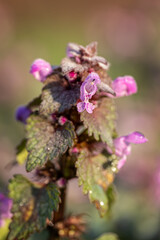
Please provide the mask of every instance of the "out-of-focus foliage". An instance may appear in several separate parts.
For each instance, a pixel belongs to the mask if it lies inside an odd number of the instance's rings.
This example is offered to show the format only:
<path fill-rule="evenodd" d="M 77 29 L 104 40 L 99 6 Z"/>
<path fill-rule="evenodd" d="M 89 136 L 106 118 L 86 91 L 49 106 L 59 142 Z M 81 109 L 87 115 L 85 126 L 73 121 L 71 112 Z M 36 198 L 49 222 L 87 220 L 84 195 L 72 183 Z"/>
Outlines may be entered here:
<path fill-rule="evenodd" d="M 13 216 L 12 221 L 10 225 L 10 229 L 9 234 L 7 240 L 23 239 L 27 239 L 30 234 L 36 231 L 42 231 L 46 226 L 46 221 L 52 219 L 52 212 L 58 210 L 59 202 L 60 201 L 59 194 L 59 190 L 55 184 L 51 183 L 45 186 L 39 186 L 32 183 L 22 175 L 16 175 L 10 182 L 9 186 L 10 196 L 13 200 L 13 205 L 12 210 Z"/>
<path fill-rule="evenodd" d="M 106 233 L 108 234 L 104 234 L 96 239 L 97 240 L 118 240 L 118 237 L 116 235 L 111 233 Z"/>

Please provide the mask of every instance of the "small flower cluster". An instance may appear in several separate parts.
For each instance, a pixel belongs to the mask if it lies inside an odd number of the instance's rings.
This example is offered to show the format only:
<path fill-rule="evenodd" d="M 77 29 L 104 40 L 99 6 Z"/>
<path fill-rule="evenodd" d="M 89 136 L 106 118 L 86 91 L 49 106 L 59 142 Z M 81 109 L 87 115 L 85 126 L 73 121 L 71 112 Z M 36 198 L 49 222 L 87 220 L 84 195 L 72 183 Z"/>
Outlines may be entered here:
<path fill-rule="evenodd" d="M 12 200 L 6 197 L 5 196 L 4 194 L 0 193 L 0 227 L 1 227 L 5 224 L 5 220 L 8 219 L 9 219 L 13 216 L 12 215 L 10 211 L 12 206 Z"/>

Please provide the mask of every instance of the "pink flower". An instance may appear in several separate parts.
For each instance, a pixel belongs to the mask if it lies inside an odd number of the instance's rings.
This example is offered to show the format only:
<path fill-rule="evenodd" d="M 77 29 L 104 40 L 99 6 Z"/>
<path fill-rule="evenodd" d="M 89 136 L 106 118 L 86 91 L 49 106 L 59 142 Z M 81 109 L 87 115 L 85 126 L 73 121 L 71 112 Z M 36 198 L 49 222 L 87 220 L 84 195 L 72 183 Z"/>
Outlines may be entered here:
<path fill-rule="evenodd" d="M 80 97 L 81 100 L 84 101 L 87 99 L 87 100 L 92 98 L 92 96 L 96 93 L 97 89 L 97 84 L 100 84 L 101 81 L 99 75 L 97 73 L 93 72 L 91 72 L 87 77 L 83 83 L 82 83 L 80 91 L 81 92 Z"/>
<path fill-rule="evenodd" d="M 8 219 L 12 217 L 12 215 L 10 211 L 12 206 L 12 200 L 6 197 L 1 193 L 0 194 L 0 227 L 4 225 L 5 221 L 5 219 Z"/>
<path fill-rule="evenodd" d="M 66 184 L 67 184 L 67 180 L 64 178 L 59 178 L 61 179 L 57 180 L 57 184 L 59 188 L 65 188 Z"/>
<path fill-rule="evenodd" d="M 79 102 L 77 105 L 78 112 L 83 112 L 86 108 L 86 110 L 88 113 L 92 113 L 95 107 L 96 106 L 89 102 L 89 101 L 96 92 L 97 90 L 97 84 L 100 84 L 101 81 L 99 75 L 97 73 L 93 72 L 91 72 L 87 77 L 83 83 L 82 84 L 80 90 L 80 98 L 82 102 Z"/>
<path fill-rule="evenodd" d="M 66 123 L 67 119 L 66 117 L 62 116 L 61 116 L 58 121 L 60 125 L 64 125 Z"/>
<path fill-rule="evenodd" d="M 79 151 L 77 147 L 74 147 L 70 149 L 70 153 L 77 154 L 75 153 L 79 153 Z"/>
<path fill-rule="evenodd" d="M 52 66 L 46 61 L 42 59 L 36 59 L 32 64 L 30 70 L 30 72 L 35 78 L 36 79 L 39 81 L 43 82 L 49 74 L 51 74 L 53 70 L 52 71 Z"/>
<path fill-rule="evenodd" d="M 74 71 L 72 71 L 67 74 L 67 79 L 72 82 L 73 81 L 76 79 L 77 79 L 77 73 Z"/>
<path fill-rule="evenodd" d="M 137 85 L 135 79 L 131 76 L 125 76 L 123 77 L 119 77 L 115 79 L 112 83 L 112 87 L 115 93 L 116 93 L 116 97 L 120 97 L 127 96 L 131 95 L 137 92 Z"/>
<path fill-rule="evenodd" d="M 28 107 L 24 106 L 19 106 L 16 110 L 15 116 L 16 120 L 24 123 L 25 125 L 26 123 L 26 119 L 30 116 L 31 112 L 31 111 Z"/>
<path fill-rule="evenodd" d="M 144 137 L 144 135 L 139 132 L 134 132 L 128 135 L 119 137 L 119 138 L 114 139 L 115 153 L 120 159 L 119 158 L 118 169 L 119 169 L 123 166 L 126 161 L 127 157 L 131 152 L 131 143 L 138 144 L 144 143 L 148 141 L 148 139 Z"/>

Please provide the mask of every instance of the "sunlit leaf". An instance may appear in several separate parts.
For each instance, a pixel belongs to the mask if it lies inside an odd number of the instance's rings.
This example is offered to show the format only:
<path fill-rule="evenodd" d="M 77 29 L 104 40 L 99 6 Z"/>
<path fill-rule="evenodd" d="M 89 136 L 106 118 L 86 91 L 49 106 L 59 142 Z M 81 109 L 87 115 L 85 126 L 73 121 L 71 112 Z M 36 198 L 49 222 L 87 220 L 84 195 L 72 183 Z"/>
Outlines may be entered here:
<path fill-rule="evenodd" d="M 108 146 L 113 147 L 113 143 L 112 136 L 115 129 L 115 108 L 113 99 L 107 98 L 102 98 L 98 105 L 94 110 L 92 114 L 90 114 L 86 111 L 82 112 L 81 115 L 81 121 L 83 121 L 84 125 L 88 130 L 88 133 L 91 137 L 92 133 L 94 137 L 97 141 L 100 137 L 102 141 L 108 144 Z"/>
<path fill-rule="evenodd" d="M 80 154 L 76 163 L 77 173 L 79 184 L 80 185 L 82 185 L 84 194 L 88 194 L 89 196 L 90 201 L 95 204 L 96 208 L 98 209 L 101 216 L 104 216 L 107 212 L 109 208 L 107 195 L 106 191 L 109 186 L 113 181 L 114 177 L 113 173 L 110 168 L 105 169 L 103 168 L 103 164 L 107 161 L 106 157 L 104 155 L 100 154 L 96 156 L 92 156 L 88 150 L 87 149 L 83 149 Z"/>
<path fill-rule="evenodd" d="M 0 227 L 0 240 L 6 240 L 7 234 L 8 236 L 9 229 L 9 225 L 11 221 L 10 219 L 6 219 L 4 225 Z"/>
<path fill-rule="evenodd" d="M 43 230 L 46 226 L 46 218 L 51 220 L 53 211 L 57 211 L 59 204 L 60 200 L 59 195 L 59 191 L 56 185 L 52 183 L 49 184 L 44 187 L 37 186 L 32 183 L 22 175 L 15 175 L 11 181 L 10 179 L 9 190 L 10 192 L 9 196 L 13 199 L 13 205 L 11 211 L 13 215 L 11 224 L 10 225 L 10 229 L 8 237 L 8 240 L 20 240 L 25 239 L 32 233 Z"/>
<path fill-rule="evenodd" d="M 26 160 L 28 155 L 28 153 L 26 149 L 26 145 L 27 141 L 28 140 L 24 139 L 18 144 L 20 145 L 17 145 L 16 150 L 16 160 L 19 164 L 23 164 Z"/>
<path fill-rule="evenodd" d="M 27 119 L 27 124 L 26 126 L 28 142 L 27 143 L 27 150 L 29 153 L 28 155 L 26 167 L 27 171 L 31 171 L 32 170 L 37 166 L 43 166 L 47 160 L 54 162 L 58 160 L 61 155 L 67 151 L 68 147 L 72 146 L 75 139 L 75 135 L 74 128 L 72 122 L 68 121 L 62 126 L 58 128 L 55 130 L 52 124 L 45 119 L 39 116 L 33 115 Z"/>

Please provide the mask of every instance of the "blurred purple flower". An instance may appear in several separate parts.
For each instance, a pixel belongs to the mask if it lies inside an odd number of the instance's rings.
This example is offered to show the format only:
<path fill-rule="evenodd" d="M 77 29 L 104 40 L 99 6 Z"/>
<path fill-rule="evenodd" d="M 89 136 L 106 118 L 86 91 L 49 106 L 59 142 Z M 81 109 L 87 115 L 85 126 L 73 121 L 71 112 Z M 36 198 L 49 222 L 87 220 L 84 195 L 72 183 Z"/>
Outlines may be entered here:
<path fill-rule="evenodd" d="M 126 136 L 125 137 L 125 141 L 129 143 L 139 144 L 144 143 L 148 141 L 142 133 L 138 132 L 137 133 L 136 131 Z"/>
<path fill-rule="evenodd" d="M 112 83 L 112 87 L 116 94 L 116 97 L 120 97 L 127 96 L 131 95 L 137 92 L 137 85 L 135 79 L 131 76 L 125 76 L 123 77 L 117 77 Z"/>
<path fill-rule="evenodd" d="M 24 106 L 19 106 L 16 110 L 15 116 L 16 120 L 24 123 L 25 124 L 26 124 L 26 120 L 29 116 L 31 113 L 31 111 L 28 107 Z"/>
<path fill-rule="evenodd" d="M 10 211 L 12 206 L 12 200 L 6 197 L 1 193 L 0 194 L 0 227 L 2 227 L 4 225 L 5 221 L 5 219 L 8 219 L 12 217 L 12 215 Z"/>
<path fill-rule="evenodd" d="M 49 74 L 51 74 L 53 70 L 51 64 L 46 61 L 42 59 L 36 59 L 32 64 L 30 70 L 30 72 L 35 78 L 36 79 L 39 81 L 43 82 Z"/>
<path fill-rule="evenodd" d="M 160 201 L 160 165 L 159 160 L 158 160 L 156 168 L 152 176 L 151 187 L 151 188 L 153 191 L 152 197 L 154 194 L 155 199 L 154 197 L 155 203 L 159 205 Z"/>
<path fill-rule="evenodd" d="M 82 84 L 80 90 L 80 98 L 82 102 L 80 102 L 77 104 L 77 108 L 79 112 L 81 112 L 85 110 L 85 108 L 88 113 L 92 113 L 94 108 L 96 106 L 89 102 L 89 101 L 96 92 L 97 90 L 97 84 L 100 84 L 101 82 L 100 78 L 98 74 L 94 72 L 91 72 L 87 77 L 83 83 Z"/>
<path fill-rule="evenodd" d="M 134 132 L 130 134 L 125 136 L 122 136 L 118 138 L 114 139 L 115 153 L 120 159 L 118 165 L 118 169 L 119 169 L 123 166 L 126 161 L 127 155 L 129 155 L 131 151 L 131 143 L 138 144 L 144 143 L 148 141 L 147 138 L 143 137 L 145 136 L 139 132 Z"/>

